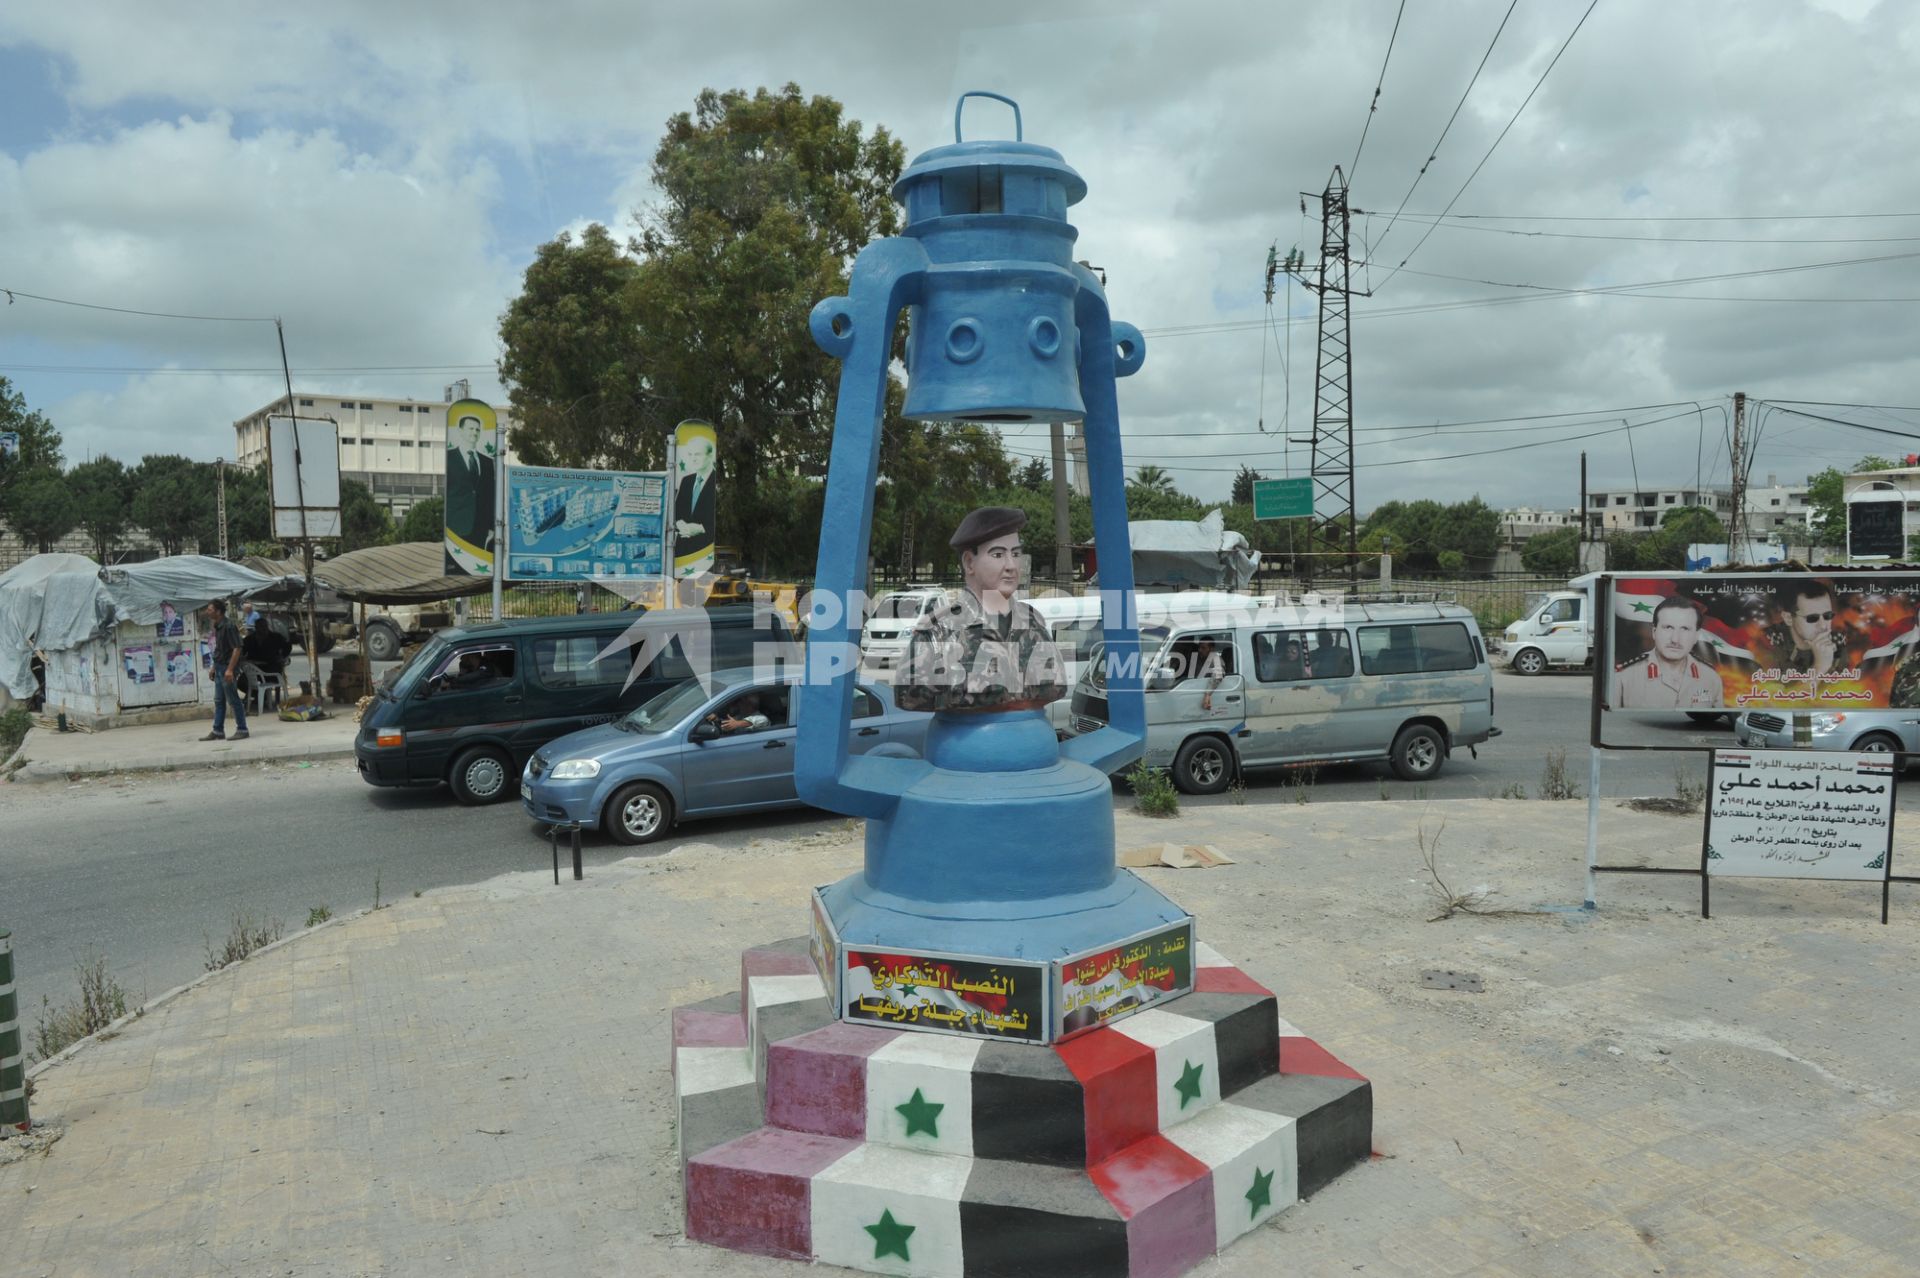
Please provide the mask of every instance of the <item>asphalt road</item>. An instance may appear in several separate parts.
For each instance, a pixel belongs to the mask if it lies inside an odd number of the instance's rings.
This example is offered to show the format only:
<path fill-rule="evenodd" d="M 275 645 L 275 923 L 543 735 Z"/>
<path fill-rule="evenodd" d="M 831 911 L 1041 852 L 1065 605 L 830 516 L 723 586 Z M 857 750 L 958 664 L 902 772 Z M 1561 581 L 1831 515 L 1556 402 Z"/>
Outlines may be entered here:
<path fill-rule="evenodd" d="M 342 913 L 389 900 L 437 886 L 475 882 L 508 871 L 547 868 L 549 845 L 516 804 L 469 810 L 440 791 L 376 791 L 360 781 L 350 761 L 133 777 L 64 785 L 0 785 L 0 927 L 11 928 L 28 1038 L 44 993 L 58 1003 L 75 993 L 75 966 L 91 952 L 101 953 L 135 1002 L 200 974 L 209 945 L 224 942 L 238 913 L 279 920 L 289 932 L 302 927 L 314 906 Z M 1273 806 L 1277 823 L 1296 802 L 1407 800 L 1498 796 L 1516 787 L 1537 798 L 1549 750 L 1565 750 L 1567 773 L 1583 794 L 1587 786 L 1588 680 L 1582 675 L 1497 676 L 1499 739 L 1449 761 L 1439 777 L 1421 787 L 1395 780 L 1383 765 L 1326 768 L 1311 776 L 1275 771 L 1249 776 L 1246 803 Z M 1608 725 L 1625 742 L 1690 747 L 1695 753 L 1605 753 L 1601 789 L 1603 796 L 1672 795 L 1676 769 L 1704 782 L 1704 748 L 1732 743 L 1726 729 L 1628 722 Z M 811 811 L 688 824 L 658 849 L 698 840 L 751 854 L 754 841 L 800 834 L 845 819 Z M 637 852 L 593 834 L 583 842 L 586 871 Z M 1900 806 L 1920 801 L 1920 787 L 1907 786 Z M 1561 807 L 1555 818 L 1580 821 L 1579 808 Z M 1233 802 L 1221 796 L 1184 801 L 1201 806 Z M 1128 802 L 1124 785 L 1116 785 L 1116 802 Z"/>

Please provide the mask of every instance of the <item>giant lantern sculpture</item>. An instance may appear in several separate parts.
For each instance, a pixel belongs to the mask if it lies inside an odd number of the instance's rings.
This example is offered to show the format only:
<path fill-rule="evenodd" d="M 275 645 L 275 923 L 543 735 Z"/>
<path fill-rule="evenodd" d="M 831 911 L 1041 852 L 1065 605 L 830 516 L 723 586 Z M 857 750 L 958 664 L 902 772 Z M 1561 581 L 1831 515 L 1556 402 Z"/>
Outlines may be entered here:
<path fill-rule="evenodd" d="M 675 1011 L 675 1065 L 689 1237 L 731 1248 L 904 1274 L 1179 1274 L 1368 1156 L 1372 1097 L 1368 1082 L 1280 1020 L 1274 995 L 1198 940 L 1193 919 L 1145 880 L 1116 867 L 1111 772 L 1139 756 L 1145 733 L 1115 382 L 1143 365 L 1141 333 L 1111 318 L 1099 278 L 1072 258 L 1077 233 L 1065 213 L 1088 189 L 1056 150 L 1023 141 L 1018 106 L 996 94 L 962 94 L 952 143 L 917 156 L 893 189 L 908 213 L 903 235 L 870 243 L 855 260 L 848 296 L 823 300 L 810 317 L 815 342 L 843 362 L 798 726 L 796 781 L 808 803 L 866 819 L 864 868 L 815 892 L 809 937 L 746 952 L 740 994 Z M 903 308 L 909 313 L 907 417 L 984 422 L 1083 420 L 1103 581 L 1109 727 L 1059 743 L 1039 707 L 939 709 L 921 758 L 849 753 L 860 612 L 848 606 L 865 580 L 892 333 Z M 1013 106 L 1016 140 L 960 141 L 961 110 L 976 95 Z"/>

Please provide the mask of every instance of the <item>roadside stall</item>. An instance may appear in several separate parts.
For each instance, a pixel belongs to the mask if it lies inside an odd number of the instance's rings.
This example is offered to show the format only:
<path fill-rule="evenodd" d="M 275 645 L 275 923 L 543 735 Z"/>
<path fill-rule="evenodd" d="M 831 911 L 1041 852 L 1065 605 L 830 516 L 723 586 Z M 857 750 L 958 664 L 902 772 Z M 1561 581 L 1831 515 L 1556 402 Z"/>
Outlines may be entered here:
<path fill-rule="evenodd" d="M 285 581 L 209 556 L 176 556 L 107 570 L 81 555 L 39 555 L 0 576 L 0 689 L 14 702 L 42 696 L 44 711 L 94 729 L 195 718 L 212 707 L 216 686 L 212 673 L 212 643 L 198 611 L 213 598 L 243 599 L 284 586 Z"/>

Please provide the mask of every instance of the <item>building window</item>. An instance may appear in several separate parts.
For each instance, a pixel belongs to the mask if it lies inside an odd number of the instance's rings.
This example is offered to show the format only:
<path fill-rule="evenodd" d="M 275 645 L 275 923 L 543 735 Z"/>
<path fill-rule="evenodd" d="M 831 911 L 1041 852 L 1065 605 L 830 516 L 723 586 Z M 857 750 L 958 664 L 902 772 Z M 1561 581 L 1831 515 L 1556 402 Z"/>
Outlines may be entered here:
<path fill-rule="evenodd" d="M 343 446 L 355 445 L 356 441 L 355 437 L 350 437 L 342 436 L 339 443 Z"/>
<path fill-rule="evenodd" d="M 1619 506 L 1625 506 L 1627 503 L 1627 498 L 1624 496 L 1619 496 L 1615 498 L 1615 504 Z"/>
<path fill-rule="evenodd" d="M 415 442 L 411 440 L 400 440 L 400 446 L 404 448 L 411 448 L 415 447 Z"/>
<path fill-rule="evenodd" d="M 359 404 L 359 409 L 368 411 L 372 410 L 374 406 L 372 403 L 364 402 Z"/>
<path fill-rule="evenodd" d="M 1673 495 L 1669 494 L 1664 497 L 1664 504 L 1675 504 L 1677 498 Z"/>
<path fill-rule="evenodd" d="M 315 401 L 312 399 L 299 399 L 299 405 L 310 407 L 314 406 Z"/>

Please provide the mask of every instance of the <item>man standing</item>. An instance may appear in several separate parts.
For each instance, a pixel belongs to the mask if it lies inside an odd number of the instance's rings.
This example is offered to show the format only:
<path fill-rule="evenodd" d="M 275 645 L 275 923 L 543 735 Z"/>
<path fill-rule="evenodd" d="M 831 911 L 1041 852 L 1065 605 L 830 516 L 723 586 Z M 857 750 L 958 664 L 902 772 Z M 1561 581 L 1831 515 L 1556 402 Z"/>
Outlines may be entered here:
<path fill-rule="evenodd" d="M 1614 709 L 1716 709 L 1724 709 L 1722 683 L 1712 664 L 1695 658 L 1693 651 L 1698 638 L 1699 614 L 1693 601 L 1673 594 L 1658 602 L 1652 614 L 1653 646 L 1646 654 L 1616 668 L 1612 697 Z"/>
<path fill-rule="evenodd" d="M 234 712 L 236 728 L 233 740 L 243 740 L 249 737 L 244 702 L 237 685 L 237 673 L 242 654 L 242 640 L 237 627 L 229 618 L 226 600 L 214 599 L 207 606 L 207 616 L 213 644 L 212 674 L 215 679 L 216 696 L 213 729 L 202 741 L 226 740 L 225 719 L 227 707 L 230 701 Z"/>
<path fill-rule="evenodd" d="M 484 448 L 481 418 L 465 413 L 457 418 L 450 433 L 445 514 L 446 526 L 456 545 L 477 563 L 487 560 L 494 534 L 496 485 L 495 460 Z"/>
<path fill-rule="evenodd" d="M 918 620 L 911 634 L 903 674 L 896 688 L 896 702 L 902 710 L 1002 711 L 1040 708 L 1066 694 L 1062 660 L 1043 619 L 1027 604 L 1014 598 L 1021 581 L 1023 549 L 1019 535 L 1027 516 L 1018 508 L 988 507 L 969 513 L 949 540 L 959 553 L 965 586 Z"/>

